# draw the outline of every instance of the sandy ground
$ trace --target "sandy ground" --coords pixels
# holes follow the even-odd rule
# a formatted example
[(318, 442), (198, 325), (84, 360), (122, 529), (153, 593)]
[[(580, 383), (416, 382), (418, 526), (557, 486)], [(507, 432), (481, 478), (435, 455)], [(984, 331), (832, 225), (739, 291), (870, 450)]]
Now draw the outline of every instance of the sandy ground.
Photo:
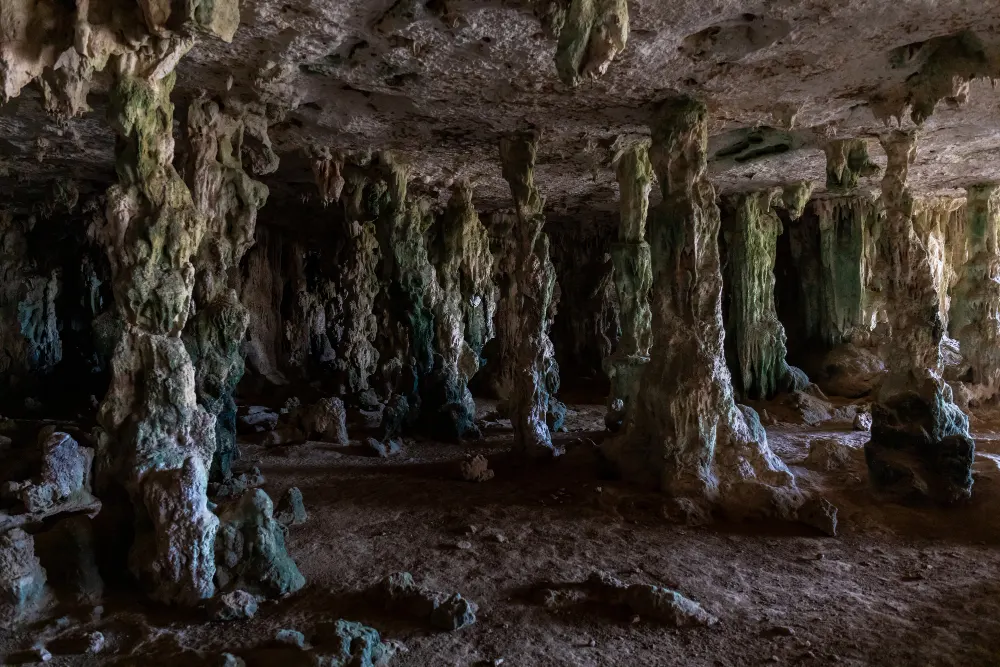
[[(0, 642), (10, 665), (28, 658), (11, 652), (45, 640), (56, 665), (100, 664), (155, 665), (218, 664), (224, 650), (244, 657), (249, 665), (293, 665), (259, 649), (280, 628), (295, 628), (308, 636), (324, 623), (343, 617), (372, 625), (401, 647), (392, 665), (432, 666), (663, 665), (1000, 665), (1000, 511), (999, 434), (979, 424), (975, 498), (969, 506), (947, 510), (886, 504), (869, 489), (861, 448), (868, 435), (843, 425), (770, 427), (770, 445), (792, 468), (804, 488), (821, 490), (840, 508), (840, 534), (834, 539), (801, 524), (760, 523), (693, 527), (665, 522), (661, 497), (633, 492), (626, 485), (602, 479), (594, 444), (604, 437), (601, 405), (570, 405), (569, 432), (558, 436), (568, 454), (555, 462), (526, 467), (509, 456), (509, 423), (492, 421), (482, 441), (460, 445), (409, 441), (399, 457), (377, 460), (319, 442), (268, 450), (245, 444), (245, 464), (258, 464), (268, 480), (264, 488), (275, 499), (289, 486), (300, 487), (311, 519), (290, 531), (289, 548), (309, 583), (304, 590), (281, 601), (263, 604), (254, 620), (226, 623), (206, 623), (204, 613), (151, 608), (136, 596), (109, 598), (99, 619), (91, 610), (74, 610), (61, 620), (39, 623)], [(697, 601), (721, 620), (713, 627), (677, 630), (596, 605), (546, 607), (529, 592), (540, 584), (581, 582), (594, 570), (605, 570), (626, 581), (668, 585)], [(453, 633), (437, 632), (371, 607), (362, 592), (386, 574), (404, 570), (433, 589), (460, 593), (479, 603), (477, 624)], [(827, 473), (802, 466), (811, 440), (832, 436), (854, 447), (845, 468)], [(475, 452), (487, 455), (497, 477), (479, 485), (457, 479), (457, 462)], [(99, 657), (84, 657), (68, 638), (95, 628), (104, 633), (108, 646)], [(482, 402), (481, 417), (493, 407)]]

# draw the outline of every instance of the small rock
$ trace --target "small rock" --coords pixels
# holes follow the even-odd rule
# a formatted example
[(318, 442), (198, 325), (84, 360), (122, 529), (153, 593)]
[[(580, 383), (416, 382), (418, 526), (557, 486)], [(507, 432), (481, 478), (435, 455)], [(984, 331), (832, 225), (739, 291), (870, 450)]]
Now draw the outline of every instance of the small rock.
[(494, 475), (494, 471), (489, 469), (489, 462), (482, 454), (469, 458), (459, 464), (459, 470), (461, 478), (466, 481), (473, 482), (484, 482), (493, 479)]
[(454, 631), (476, 623), (476, 605), (459, 594), (455, 593), (442, 602), (433, 611), (430, 618), (431, 624), (440, 629), (447, 631)]
[(265, 447), (272, 447), (305, 441), (305, 435), (297, 428), (287, 426), (283, 426), (270, 432), (263, 438), (262, 443)]
[(221, 658), (220, 667), (246, 667), (245, 660), (230, 653), (222, 653)]
[(12, 444), (12, 439), (9, 437), (4, 435), (0, 435), (0, 451), (9, 448)]
[(54, 656), (43, 646), (36, 646), (31, 649), (29, 653), (35, 662), (50, 662)]
[(95, 654), (99, 653), (104, 649), (105, 643), (105, 637), (100, 631), (94, 631), (88, 635), (88, 647), (87, 649), (88, 653)]
[(455, 546), (460, 550), (471, 550), (473, 547), (472, 543), (468, 541), (459, 541)]
[(798, 510), (798, 517), (801, 522), (814, 527), (831, 536), (836, 536), (838, 511), (835, 505), (821, 497), (813, 497), (806, 501)]
[(795, 634), (795, 630), (793, 628), (786, 626), (773, 626), (766, 631), (765, 634), (771, 636), (785, 636), (783, 637), (792, 636)]
[(402, 447), (398, 440), (394, 439), (389, 439), (383, 442), (371, 437), (366, 440), (366, 447), (369, 454), (381, 458), (388, 458), (397, 455), (402, 451)]
[(243, 590), (236, 590), (216, 597), (213, 603), (213, 619), (221, 621), (229, 621), (250, 619), (255, 615), (258, 609), (257, 599), (251, 594)]
[(236, 420), (240, 427), (240, 431), (244, 433), (250, 433), (275, 430), (278, 422), (279, 415), (262, 406), (252, 406), (248, 408), (247, 414), (239, 416)]
[(404, 572), (393, 574), (381, 580), (373, 590), (375, 596), (381, 599), (386, 608), (409, 616), (427, 621), (433, 626), (444, 630), (453, 631), (473, 624), (476, 620), (477, 606), (471, 601), (456, 593), (450, 595), (430, 590), (415, 583), (411, 574)]
[(275, 510), (275, 519), (286, 526), (303, 524), (307, 521), (308, 516), (304, 506), (302, 492), (296, 487), (291, 487), (285, 491), (279, 500)]
[(491, 541), (502, 544), (507, 542), (507, 539), (505, 535), (499, 532), (494, 532), (496, 533), (491, 533), (488, 537)]
[(870, 431), (872, 426), (872, 416), (870, 412), (860, 412), (856, 414), (853, 423), (853, 429), (860, 431)]
[(808, 455), (805, 461), (806, 466), (823, 471), (834, 471), (844, 468), (850, 461), (853, 451), (852, 447), (835, 438), (820, 438), (811, 441)]
[(369, 388), (358, 395), (357, 402), (360, 409), (366, 411), (376, 411), (382, 406), (374, 389)]
[(304, 634), (298, 631), (291, 629), (280, 629), (275, 636), (275, 641), (278, 643), (293, 646), (302, 649), (306, 649), (306, 640)]

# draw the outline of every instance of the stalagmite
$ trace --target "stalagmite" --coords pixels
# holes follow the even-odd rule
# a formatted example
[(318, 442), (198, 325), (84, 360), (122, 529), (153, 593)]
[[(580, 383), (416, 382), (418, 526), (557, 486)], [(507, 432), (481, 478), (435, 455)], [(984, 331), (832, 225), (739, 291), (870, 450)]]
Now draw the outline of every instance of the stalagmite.
[(648, 297), (652, 282), (650, 263), (650, 248), (645, 239), (645, 232), (649, 193), (652, 187), (653, 171), (648, 156), (648, 145), (638, 144), (626, 150), (619, 159), (616, 172), (620, 193), (620, 217), (618, 241), (612, 245), (612, 259), (614, 263), (614, 279), (620, 307), (621, 336), (615, 353), (604, 362), (611, 385), (605, 422), (612, 431), (617, 431), (625, 420), (626, 412), (632, 409), (643, 368), (649, 360), (650, 332), (650, 313)]
[(958, 269), (959, 277), (954, 287), (951, 301), (949, 326), (951, 334), (959, 343), (963, 361), (962, 379), (972, 386), (971, 393), (979, 400), (990, 399), (1000, 390), (1000, 237), (1000, 187), (996, 184), (978, 184), (967, 188), (967, 237), (961, 240), (967, 244), (968, 260)]
[(864, 447), (870, 475), (874, 484), (909, 494), (924, 495), (941, 502), (954, 502), (970, 498), (972, 483), (971, 467), (976, 443), (969, 437), (967, 416), (952, 402), (952, 390), (942, 379), (941, 343), (945, 328), (939, 309), (939, 296), (935, 287), (931, 256), (914, 229), (915, 202), (906, 185), (909, 167), (915, 157), (915, 135), (896, 131), (881, 140), (889, 161), (882, 182), (882, 199), (886, 209), (886, 219), (878, 247), (875, 269), (886, 306), (889, 332), (882, 332), (881, 352), (890, 372), (878, 391), (872, 411), (872, 437)]
[(249, 311), (240, 301), (236, 292), (238, 266), (244, 254), (254, 242), (257, 213), (266, 203), (268, 190), (264, 184), (252, 179), (245, 171), (242, 162), (243, 135), (247, 117), (252, 111), (229, 107), (207, 97), (193, 100), (188, 110), (186, 138), (191, 148), (187, 176), (196, 210), (205, 218), (206, 228), (197, 253), (194, 298), (197, 311), (184, 328), (184, 342), (196, 368), (196, 388), (199, 404), (216, 417), (216, 448), (212, 466), (212, 476), (224, 480), (230, 478), (232, 461), (237, 456), (234, 390), (243, 373), (244, 363), (240, 348), (249, 324)]
[(214, 540), (219, 520), (206, 508), (208, 473), (215, 447), (215, 419), (196, 402), (194, 366), (180, 336), (191, 309), (196, 273), (193, 263), (207, 226), (204, 218), (195, 206), (188, 189), (172, 165), (174, 143), (172, 135), (173, 106), (168, 98), (176, 80), (168, 68), (191, 43), (171, 40), (162, 42), (159, 54), (151, 49), (118, 60), (109, 108), (110, 120), (118, 136), (116, 161), (120, 182), (108, 191), (107, 224), (101, 234), (112, 268), (116, 302), (127, 326), (114, 354), (112, 383), (98, 416), (103, 429), (99, 451), (133, 500), (136, 532), (129, 566), (155, 599), (192, 605), (214, 594)]
[(733, 384), (740, 396), (753, 399), (767, 399), (782, 391), (802, 390), (809, 382), (802, 370), (789, 366), (786, 360), (785, 331), (777, 316), (774, 297), (774, 270), (777, 240), (782, 231), (782, 224), (772, 207), (782, 194), (776, 189), (732, 195), (724, 198), (723, 235), (726, 248), (726, 289), (728, 296), (726, 327), (726, 346), (731, 368), (738, 368), (740, 372)]
[(791, 516), (800, 500), (792, 475), (768, 447), (763, 428), (752, 428), (734, 401), (730, 375), (724, 360), (721, 300), (722, 281), (718, 243), (720, 219), (713, 188), (707, 177), (707, 111), (704, 104), (683, 96), (666, 101), (658, 111), (652, 130), (651, 160), (662, 189), (663, 201), (652, 213), (650, 239), (653, 286), (650, 296), (653, 341), (634, 410), (629, 413), (623, 434), (605, 444), (605, 452), (626, 479), (676, 496), (719, 505), (736, 514), (764, 513)]
[(556, 57), (556, 65), (560, 79), (569, 86), (576, 86), (585, 78), (598, 78), (604, 74), (615, 57), (625, 49), (629, 34), (628, 4), (626, 0), (571, 0), (559, 33)]
[(491, 276), (493, 262), (486, 230), (480, 222), (472, 203), (472, 187), (467, 183), (459, 183), (453, 188), (451, 198), (442, 220), (440, 261), (437, 273), (441, 291), (435, 306), (435, 365), (433, 374), (422, 393), (422, 418), (429, 433), (452, 439), (479, 434), (475, 424), (475, 404), (467, 384), (478, 369), (483, 345), (490, 336), (495, 299)]
[(530, 456), (561, 454), (561, 450), (552, 443), (547, 420), (553, 402), (551, 381), (546, 376), (553, 362), (552, 344), (548, 337), (549, 310), (555, 285), (555, 274), (549, 255), (549, 238), (544, 232), (543, 200), (534, 183), (534, 168), (537, 150), (538, 136), (533, 132), (523, 132), (501, 138), (500, 153), (503, 176), (509, 184), (516, 207), (517, 219), (513, 226), (514, 262), (509, 280), (510, 295), (498, 309), (498, 317), (505, 321), (498, 328), (498, 336), (508, 336), (506, 345), (516, 340), (517, 352), (512, 356), (513, 368), (507, 374), (512, 380), (508, 404), (515, 435), (514, 448)]

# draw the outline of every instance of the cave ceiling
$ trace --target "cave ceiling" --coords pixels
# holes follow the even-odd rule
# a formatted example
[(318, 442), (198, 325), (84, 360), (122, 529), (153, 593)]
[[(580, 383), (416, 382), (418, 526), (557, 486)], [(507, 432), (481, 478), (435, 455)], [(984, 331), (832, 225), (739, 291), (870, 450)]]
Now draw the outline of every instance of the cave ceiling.
[[(910, 109), (890, 108), (916, 77), (953, 74), (950, 70), (978, 76), (955, 96), (943, 99), (923, 122), (910, 184), (916, 192), (946, 192), (977, 182), (1000, 179), (1000, 96), (991, 81), (1000, 50), (1000, 3), (980, 1), (792, 0), (769, 2), (635, 0), (629, 3), (630, 40), (602, 77), (571, 88), (558, 78), (554, 61), (556, 40), (544, 30), (531, 1), (243, 0), (240, 29), (231, 44), (206, 37), (179, 63), (176, 104), (205, 92), (266, 103), (271, 140), (282, 161), (278, 170), (265, 178), (274, 201), (305, 202), (316, 196), (310, 158), (325, 152), (397, 151), (412, 167), (412, 190), (443, 202), (452, 181), (469, 178), (476, 186), (476, 204), (483, 212), (511, 206), (509, 192), (499, 172), (498, 137), (514, 129), (537, 128), (542, 134), (536, 180), (546, 198), (549, 217), (587, 220), (616, 211), (617, 191), (611, 161), (616, 149), (632, 138), (648, 135), (647, 123), (658, 101), (682, 91), (701, 97), (709, 106), (713, 182), (723, 193), (806, 179), (815, 181), (822, 196), (825, 173), (824, 143), (837, 138), (870, 137), (872, 160), (884, 166), (885, 158), (874, 139), (891, 127), (914, 125)], [(105, 120), (107, 73), (98, 76), (89, 98), (90, 111), (77, 118), (59, 121), (44, 114), (41, 92), (32, 84), (0, 108), (0, 182), (10, 204), (42, 197), (53, 178), (75, 178), (85, 190), (100, 191), (114, 180), (113, 135)], [(878, 190), (877, 176), (863, 179), (861, 187)], [(954, 55), (955, 34), (962, 36), (960, 53)], [(264, 219), (282, 215), (274, 209)]]

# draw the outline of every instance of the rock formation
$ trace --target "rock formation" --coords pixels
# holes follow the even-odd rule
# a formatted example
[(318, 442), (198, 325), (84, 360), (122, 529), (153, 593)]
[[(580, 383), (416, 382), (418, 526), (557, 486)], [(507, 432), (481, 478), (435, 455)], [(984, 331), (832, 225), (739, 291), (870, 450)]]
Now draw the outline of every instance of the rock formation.
[(857, 187), (860, 179), (878, 174), (879, 168), (869, 159), (868, 146), (866, 139), (844, 139), (829, 141), (824, 147), (826, 155), (826, 180), (827, 188), (834, 191), (849, 191)]
[(734, 513), (791, 513), (798, 498), (793, 477), (782, 462), (769, 450), (763, 429), (752, 430), (734, 401), (730, 375), (724, 360), (721, 298), (722, 282), (718, 242), (720, 218), (713, 188), (707, 177), (707, 112), (704, 104), (687, 97), (668, 99), (657, 111), (652, 130), (650, 158), (662, 190), (663, 202), (654, 209), (649, 227), (653, 284), (650, 294), (653, 341), (634, 410), (629, 412), (623, 434), (606, 444), (605, 452), (626, 479), (698, 502), (717, 503)]
[(597, 78), (604, 75), (615, 56), (625, 49), (629, 33), (628, 6), (626, 0), (570, 0), (569, 5), (561, 19), (555, 63), (560, 79), (569, 86), (577, 86), (584, 78)]
[(549, 238), (544, 232), (543, 200), (534, 183), (534, 169), (537, 151), (538, 137), (535, 132), (523, 132), (501, 138), (500, 155), (503, 176), (510, 186), (516, 209), (517, 219), (513, 226), (514, 258), (508, 286), (509, 293), (503, 295), (496, 314), (503, 324), (497, 327), (500, 345), (517, 351), (507, 357), (506, 362), (512, 366), (504, 373), (511, 381), (507, 400), (515, 435), (515, 449), (531, 456), (561, 453), (552, 443), (546, 416), (553, 411), (553, 394), (556, 389), (547, 375), (554, 361), (552, 343), (548, 336), (549, 313), (555, 282), (554, 270), (549, 255)]
[(726, 291), (728, 298), (726, 313), (726, 347), (731, 369), (739, 369), (734, 386), (740, 396), (752, 399), (767, 399), (779, 392), (804, 389), (809, 382), (803, 373), (786, 362), (785, 331), (777, 316), (774, 298), (774, 271), (777, 237), (782, 231), (782, 224), (772, 207), (782, 193), (777, 190), (765, 190), (729, 196), (724, 199), (723, 234), (726, 252)]
[(883, 332), (880, 350), (889, 372), (878, 391), (872, 410), (871, 438), (864, 450), (872, 481), (880, 487), (924, 495), (941, 502), (954, 502), (970, 498), (972, 483), (971, 469), (975, 447), (968, 430), (968, 418), (952, 401), (952, 391), (942, 378), (941, 342), (945, 331), (931, 256), (917, 234), (915, 219), (918, 206), (906, 185), (908, 172), (915, 156), (916, 134), (896, 131), (881, 139), (889, 160), (882, 182), (882, 199), (887, 215), (879, 242), (875, 270), (886, 306), (888, 332)]
[[(204, 98), (193, 100), (188, 109), (186, 137), (190, 151), (187, 179), (193, 201), (206, 226), (194, 263), (196, 267), (194, 299), (197, 311), (184, 327), (184, 342), (196, 368), (196, 388), (199, 404), (216, 417), (216, 448), (212, 468), (213, 475), (223, 479), (230, 478), (232, 460), (237, 457), (234, 390), (243, 373), (244, 363), (240, 347), (249, 325), (249, 312), (236, 296), (237, 270), (242, 257), (253, 243), (258, 210), (267, 202), (268, 189), (264, 184), (254, 180), (244, 170), (242, 157), (244, 133), (260, 124), (246, 120), (254, 111)], [(266, 169), (277, 168), (275, 159), (264, 163)]]
[(614, 264), (614, 280), (619, 304), (622, 333), (615, 353), (605, 361), (606, 372), (611, 381), (611, 391), (608, 398), (608, 411), (605, 420), (611, 430), (617, 431), (634, 403), (640, 377), (648, 358), (651, 339), (648, 295), (652, 284), (649, 244), (645, 240), (645, 232), (649, 193), (652, 187), (653, 170), (648, 157), (648, 145), (637, 144), (628, 148), (618, 159), (616, 174), (619, 183), (620, 215), (618, 241), (612, 245), (612, 257)]
[(1000, 230), (1000, 187), (995, 184), (978, 184), (967, 188), (967, 209), (966, 242), (968, 258), (958, 270), (959, 276), (953, 289), (950, 307), (949, 327), (951, 334), (959, 343), (963, 361), (963, 370), (959, 377), (974, 386), (978, 400), (989, 399), (1000, 390), (1000, 299), (1000, 247), (998, 237)]

